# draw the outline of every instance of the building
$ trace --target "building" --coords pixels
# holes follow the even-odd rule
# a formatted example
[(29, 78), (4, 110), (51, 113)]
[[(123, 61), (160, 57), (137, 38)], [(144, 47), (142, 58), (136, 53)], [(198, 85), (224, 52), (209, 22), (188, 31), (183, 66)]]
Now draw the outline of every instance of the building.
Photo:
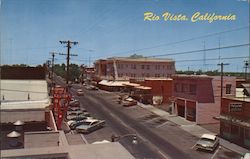
[(175, 75), (175, 63), (173, 60), (169, 59), (146, 58), (119, 57), (112, 57), (114, 58), (102, 59), (95, 61), (95, 65), (96, 75), (99, 79), (118, 80), (129, 80), (129, 78), (143, 78), (148, 77), (146, 78), (153, 77), (171, 77), (174, 73)]
[(243, 84), (244, 88), (243, 92), (244, 96), (240, 95), (239, 95), (235, 97), (223, 97), (221, 107), (220, 118), (219, 116), (220, 122), (220, 136), (226, 139), (231, 142), (235, 143), (239, 145), (247, 148), (250, 149), (250, 95), (249, 97), (250, 89), (250, 85), (249, 83), (247, 84)]
[[(213, 118), (219, 116), (220, 112), (221, 96), (221, 76), (192, 75), (174, 75), (173, 78), (173, 96), (171, 99), (172, 103), (172, 113), (182, 117), (190, 121), (192, 121), (198, 124), (218, 123), (218, 121)], [(235, 96), (236, 84), (236, 77), (223, 77), (223, 97), (231, 97)]]
[[(81, 158), (90, 159), (96, 158), (105, 159), (113, 158), (115, 155), (122, 159), (132, 159), (134, 158), (120, 143), (116, 142), (101, 144), (88, 144), (80, 134), (65, 134), (64, 131), (57, 129), (56, 121), (50, 108), (50, 98), (48, 95), (48, 86), (45, 77), (45, 71), (37, 71), (41, 68), (17, 68), (19, 69), (14, 68), (8, 68), (9, 72), (7, 77), (5, 68), (1, 68), (1, 77), (5, 77), (0, 80), (1, 88), (1, 97), (0, 118), (1, 116), (0, 125), (1, 129), (0, 138), (0, 150), (1, 158), (38, 159), (77, 159)], [(14, 74), (9, 75), (10, 72)]]
[[(141, 88), (147, 87), (150, 88), (151, 88), (150, 93), (152, 94), (152, 98), (153, 104), (155, 104), (170, 103), (169, 98), (172, 97), (172, 84), (173, 80), (169, 78), (145, 78), (143, 79), (130, 79), (130, 83), (136, 83), (141, 85), (139, 86), (145, 86)], [(136, 87), (139, 88), (141, 87)], [(158, 101), (159, 99), (159, 103)]]

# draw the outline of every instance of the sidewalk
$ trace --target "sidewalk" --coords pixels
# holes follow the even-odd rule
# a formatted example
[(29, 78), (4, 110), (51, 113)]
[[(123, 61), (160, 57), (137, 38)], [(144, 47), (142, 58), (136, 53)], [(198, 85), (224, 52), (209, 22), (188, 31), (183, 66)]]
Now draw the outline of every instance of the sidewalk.
[[(206, 129), (201, 127), (202, 126), (197, 125), (193, 122), (184, 119), (184, 118), (174, 115), (172, 115), (165, 111), (157, 108), (151, 105), (145, 105), (141, 103), (138, 103), (139, 106), (148, 110), (157, 115), (174, 123), (180, 126), (180, 128), (197, 137), (201, 137), (201, 135), (205, 133), (214, 134)], [(250, 150), (248, 150), (230, 142), (224, 139), (220, 138), (220, 145), (232, 151), (236, 152), (240, 154), (245, 154), (246, 152), (250, 152)]]

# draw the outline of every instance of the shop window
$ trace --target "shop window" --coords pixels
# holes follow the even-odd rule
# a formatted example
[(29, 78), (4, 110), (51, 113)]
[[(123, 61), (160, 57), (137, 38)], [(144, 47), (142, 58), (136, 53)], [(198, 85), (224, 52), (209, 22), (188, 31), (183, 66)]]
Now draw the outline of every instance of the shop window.
[(231, 86), (233, 85), (229, 84), (226, 84), (226, 94), (231, 94)]
[(250, 147), (250, 129), (245, 128), (244, 133), (244, 144), (249, 147)]

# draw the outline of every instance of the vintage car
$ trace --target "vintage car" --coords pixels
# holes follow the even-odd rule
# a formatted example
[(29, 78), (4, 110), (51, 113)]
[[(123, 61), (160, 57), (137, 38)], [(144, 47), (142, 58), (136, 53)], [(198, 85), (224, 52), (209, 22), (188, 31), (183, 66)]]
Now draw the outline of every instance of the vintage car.
[(243, 157), (240, 158), (243, 159), (250, 159), (250, 152), (246, 153)]
[(88, 90), (98, 90), (98, 87), (91, 85), (87, 85), (86, 88)]
[(72, 107), (79, 107), (80, 105), (80, 101), (76, 99), (72, 99), (69, 103), (69, 106)]
[(84, 96), (84, 93), (82, 89), (78, 89), (77, 91), (77, 95), (80, 96)]
[(129, 98), (126, 99), (122, 101), (122, 105), (125, 107), (129, 107), (132, 106), (137, 105), (137, 101), (129, 97)]
[(196, 149), (211, 151), (214, 151), (217, 147), (219, 144), (219, 140), (216, 135), (208, 134), (203, 134), (200, 139), (199, 142), (198, 140), (195, 146)]
[(76, 120), (77, 118), (81, 118), (90, 117), (90, 114), (88, 113), (87, 112), (85, 116), (85, 113), (81, 113), (83, 114), (75, 115), (69, 115), (67, 116), (67, 120)]
[(92, 119), (88, 119), (86, 120), (80, 125), (75, 128), (75, 130), (79, 133), (89, 133), (100, 128), (101, 128), (105, 125), (105, 121), (104, 120)]

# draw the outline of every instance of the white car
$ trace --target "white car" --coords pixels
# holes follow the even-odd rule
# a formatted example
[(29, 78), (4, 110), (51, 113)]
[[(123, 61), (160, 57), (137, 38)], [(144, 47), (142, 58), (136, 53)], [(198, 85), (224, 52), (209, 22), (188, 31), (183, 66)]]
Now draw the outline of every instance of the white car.
[(104, 120), (90, 119), (86, 119), (83, 123), (75, 128), (78, 133), (88, 133), (103, 127), (105, 125), (105, 121)]
[(196, 149), (200, 149), (210, 151), (214, 151), (217, 147), (219, 144), (219, 140), (216, 135), (208, 134), (203, 134), (200, 139), (196, 144), (196, 146), (195, 144)]
[(80, 96), (84, 96), (84, 93), (82, 89), (78, 89), (77, 91), (77, 95)]
[(242, 156), (241, 159), (250, 159), (250, 152), (246, 153), (243, 158)]

